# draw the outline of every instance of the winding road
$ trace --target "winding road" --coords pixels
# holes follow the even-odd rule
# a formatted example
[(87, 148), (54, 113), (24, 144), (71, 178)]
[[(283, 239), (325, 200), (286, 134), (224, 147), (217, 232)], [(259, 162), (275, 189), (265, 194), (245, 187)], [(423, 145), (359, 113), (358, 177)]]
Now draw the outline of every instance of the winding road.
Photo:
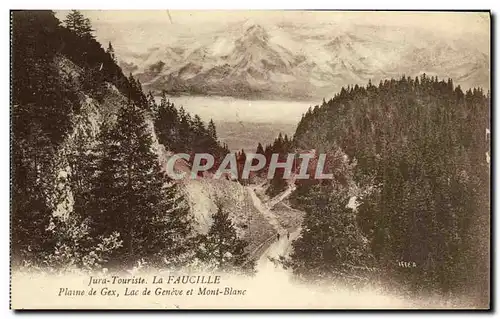
[[(267, 248), (265, 248), (258, 259), (256, 268), (258, 272), (280, 271), (281, 272), (286, 271), (280, 264), (276, 264), (270, 259), (277, 259), (281, 256), (287, 257), (292, 252), (292, 242), (299, 237), (301, 229), (300, 227), (296, 228), (290, 235), (288, 239), (286, 235), (289, 232), (285, 228), (281, 226), (277, 217), (271, 209), (273, 206), (287, 198), (292, 192), (294, 188), (290, 187), (282, 193), (278, 195), (267, 203), (263, 203), (256, 194), (254, 188), (248, 187), (248, 191), (256, 208), (274, 228), (276, 232), (264, 242), (264, 247), (267, 243)], [(278, 240), (277, 234), (281, 234)]]

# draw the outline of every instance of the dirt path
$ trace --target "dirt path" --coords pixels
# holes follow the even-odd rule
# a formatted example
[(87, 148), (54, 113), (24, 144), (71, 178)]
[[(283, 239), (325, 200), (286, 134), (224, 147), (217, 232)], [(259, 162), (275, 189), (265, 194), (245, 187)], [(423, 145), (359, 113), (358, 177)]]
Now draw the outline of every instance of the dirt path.
[(253, 204), (260, 213), (267, 219), (269, 223), (273, 226), (277, 233), (285, 233), (286, 231), (280, 224), (277, 218), (271, 211), (266, 204), (261, 201), (255, 193), (254, 189), (247, 187), (248, 191), (251, 197)]
[(295, 189), (296, 188), (295, 185), (291, 185), (283, 192), (274, 197), (275, 198), (270, 199), (266, 206), (270, 209), (271, 209), (277, 204), (281, 202), (289, 196)]
[[(293, 191), (293, 187), (289, 188), (279, 195), (272, 199), (267, 203), (262, 203), (262, 202), (255, 193), (254, 189), (249, 187), (248, 190), (254, 205), (259, 212), (265, 216), (269, 223), (273, 226), (276, 231), (276, 235), (275, 239), (263, 252), (257, 262), (257, 272), (266, 271), (274, 271), (272, 272), (281, 271), (287, 272), (282, 267), (273, 263), (270, 259), (278, 259), (280, 255), (285, 257), (289, 255), (292, 249), (292, 242), (299, 237), (301, 229), (299, 227), (287, 236), (288, 232), (285, 228), (281, 226), (277, 217), (270, 208), (287, 198)], [(277, 234), (279, 234), (279, 240)]]
[(279, 256), (288, 257), (292, 250), (292, 242), (299, 237), (301, 229), (299, 226), (294, 232), (290, 233), (290, 237), (285, 236), (281, 236), (279, 240), (274, 241), (263, 253), (259, 259), (257, 263), (257, 271), (267, 271), (272, 270), (276, 271), (276, 267), (280, 270), (287, 271), (279, 265), (275, 265), (271, 259), (279, 259)]

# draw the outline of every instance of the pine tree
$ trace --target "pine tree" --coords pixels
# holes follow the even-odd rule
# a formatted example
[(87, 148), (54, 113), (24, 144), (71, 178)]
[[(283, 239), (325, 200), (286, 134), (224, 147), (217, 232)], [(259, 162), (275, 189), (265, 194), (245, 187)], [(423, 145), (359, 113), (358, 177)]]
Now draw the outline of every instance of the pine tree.
[[(194, 254), (193, 239), (190, 237), (192, 233), (191, 219), (189, 207), (178, 186), (172, 181), (163, 187), (163, 197), (157, 219), (154, 222), (153, 229), (157, 229), (161, 237), (157, 239), (152, 248), (153, 256), (151, 262), (164, 267), (166, 266), (176, 268), (183, 266), (190, 262)], [(146, 227), (145, 232), (149, 231)]]
[(178, 148), (183, 150), (186, 152), (192, 152), (192, 143), (193, 139), (192, 128), (192, 122), (191, 115), (185, 111), (182, 105), (179, 111), (179, 143)]
[(242, 177), (243, 170), (246, 162), (246, 159), (247, 157), (245, 152), (243, 148), (237, 155), (238, 175), (238, 179), (244, 186), (247, 182), (247, 180), (243, 180)]
[[(171, 258), (183, 250), (187, 235), (190, 231), (187, 209), (178, 203), (183, 200), (173, 186), (165, 189), (165, 185), (169, 180), (161, 172), (157, 159), (151, 148), (152, 142), (142, 111), (132, 103), (120, 109), (116, 126), (105, 134), (105, 138), (101, 148), (103, 153), (100, 163), (100, 170), (97, 180), (102, 186), (97, 185), (95, 197), (102, 200), (99, 204), (100, 210), (96, 216), (99, 225), (110, 224), (112, 228), (120, 233), (124, 246), (118, 257), (124, 263), (129, 264), (140, 258), (148, 258), (151, 262), (161, 264), (163, 259)], [(108, 190), (99, 189), (104, 187)]]
[(158, 106), (156, 103), (156, 101), (151, 91), (149, 91), (146, 98), (147, 98), (147, 108), (150, 112), (152, 114), (153, 118), (156, 117), (156, 116), (158, 112)]
[(86, 210), (80, 212), (91, 218), (91, 224), (92, 234), (109, 234), (116, 230), (123, 237), (125, 234), (121, 226), (123, 222), (123, 218), (121, 214), (117, 213), (120, 209), (119, 193), (120, 189), (115, 186), (117, 179), (115, 168), (121, 165), (120, 161), (119, 150), (116, 143), (113, 130), (109, 123), (104, 122), (101, 126), (99, 134), (97, 138), (97, 144), (94, 149), (93, 156), (93, 164), (95, 171), (89, 190), (89, 197), (91, 200), (88, 206), (82, 206)]
[(111, 43), (111, 40), (108, 45), (108, 47), (106, 51), (106, 54), (107, 52), (116, 64), (117, 60), (116, 58), (114, 49)]
[(373, 264), (369, 248), (367, 242), (357, 224), (355, 212), (347, 206), (349, 199), (345, 190), (331, 186), (326, 189), (316, 185), (307, 189), (301, 196), (302, 208), (307, 212), (303, 222), (301, 235), (293, 244), (293, 252), (291, 256), (291, 265), (294, 272), (299, 276), (313, 280), (335, 279), (338, 283), (343, 282), (356, 283), (360, 280), (368, 279), (369, 269)]
[(208, 134), (213, 140), (217, 141), (217, 136), (216, 127), (212, 119), (210, 119), (208, 126)]
[(256, 154), (260, 154), (264, 155), (265, 153), (262, 145), (259, 141), (256, 151)]
[(193, 146), (193, 152), (207, 152), (207, 147), (209, 143), (209, 139), (207, 134), (207, 130), (205, 127), (205, 125), (197, 113), (193, 118), (191, 130)]
[(182, 151), (178, 147), (180, 143), (179, 130), (179, 118), (178, 113), (173, 103), (168, 100), (164, 92), (163, 91), (162, 96), (155, 119), (155, 127), (159, 142), (169, 149), (176, 151)]
[(67, 28), (75, 32), (78, 36), (82, 37), (86, 37), (93, 38), (92, 34), (93, 30), (89, 19), (84, 17), (82, 13), (77, 10), (72, 10), (66, 17), (64, 21)]
[[(266, 149), (265, 154), (267, 151), (267, 163), (269, 163), (273, 153), (278, 155), (278, 162), (286, 162), (288, 155), (288, 153), (292, 147), (292, 144), (287, 135), (283, 136), (284, 135), (280, 132), (278, 136), (275, 140), (273, 144)], [(266, 193), (270, 196), (275, 196), (286, 188), (287, 183), (284, 177), (285, 168), (277, 168), (270, 182), (270, 186), (267, 188)]]
[[(263, 147), (261, 143), (259, 142), (257, 147), (256, 150), (256, 154), (264, 155), (265, 157), (265, 152)], [(259, 174), (257, 175), (261, 175), (261, 174), (266, 171), (264, 166), (264, 168), (255, 173)], [(252, 165), (255, 166), (258, 164), (258, 160), (256, 159), (255, 158), (252, 162)]]
[(216, 270), (228, 271), (249, 270), (253, 269), (254, 263), (248, 261), (248, 254), (244, 251), (247, 244), (244, 240), (239, 239), (237, 235), (236, 230), (229, 216), (229, 212), (224, 212), (220, 204), (217, 211), (212, 217), (213, 222), (207, 235), (203, 235), (199, 237), (199, 248), (197, 252), (197, 257), (203, 262), (212, 266)]

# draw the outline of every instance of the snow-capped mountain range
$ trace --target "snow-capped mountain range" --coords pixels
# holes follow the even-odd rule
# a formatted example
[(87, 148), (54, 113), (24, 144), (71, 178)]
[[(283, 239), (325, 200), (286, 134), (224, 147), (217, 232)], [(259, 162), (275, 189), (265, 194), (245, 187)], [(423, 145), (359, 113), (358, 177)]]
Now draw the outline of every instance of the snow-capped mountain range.
[(442, 78), (450, 77), (464, 88), (478, 86), (489, 89), (489, 54), (460, 39), (444, 39), (434, 34), (417, 30), (370, 26), (359, 26), (346, 31), (329, 24), (318, 27), (298, 26), (284, 23), (273, 26), (268, 26), (247, 22), (229, 24), (225, 29), (207, 32), (201, 36), (185, 34), (172, 44), (150, 48), (145, 53), (121, 54), (121, 65), (125, 72), (132, 72), (148, 90), (158, 92), (162, 90), (172, 93), (210, 94), (252, 98), (305, 99), (329, 97), (343, 86), (359, 84), (364, 85), (370, 80), (375, 84), (382, 79), (403, 76), (415, 76), (424, 72)]

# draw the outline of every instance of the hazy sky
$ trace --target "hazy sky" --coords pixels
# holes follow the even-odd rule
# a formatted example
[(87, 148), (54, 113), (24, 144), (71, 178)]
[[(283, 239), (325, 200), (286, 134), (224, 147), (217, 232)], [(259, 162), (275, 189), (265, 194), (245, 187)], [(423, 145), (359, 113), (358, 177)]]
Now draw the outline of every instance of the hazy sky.
[[(311, 25), (332, 24), (340, 26), (366, 25), (389, 26), (399, 28), (406, 28), (427, 30), (445, 37), (460, 37), (475, 43), (480, 46), (489, 45), (489, 13), (449, 12), (392, 12), (370, 11), (366, 12), (326, 11), (182, 11), (178, 10), (126, 11), (96, 10), (98, 11), (82, 11), (84, 15), (91, 19), (97, 38), (102, 42), (112, 41), (117, 46), (143, 46), (147, 47), (169, 42), (179, 34), (195, 34), (217, 28), (221, 28), (230, 23), (247, 20), (262, 24), (292, 23), (299, 25)], [(56, 13), (62, 20), (67, 12), (61, 11)]]

